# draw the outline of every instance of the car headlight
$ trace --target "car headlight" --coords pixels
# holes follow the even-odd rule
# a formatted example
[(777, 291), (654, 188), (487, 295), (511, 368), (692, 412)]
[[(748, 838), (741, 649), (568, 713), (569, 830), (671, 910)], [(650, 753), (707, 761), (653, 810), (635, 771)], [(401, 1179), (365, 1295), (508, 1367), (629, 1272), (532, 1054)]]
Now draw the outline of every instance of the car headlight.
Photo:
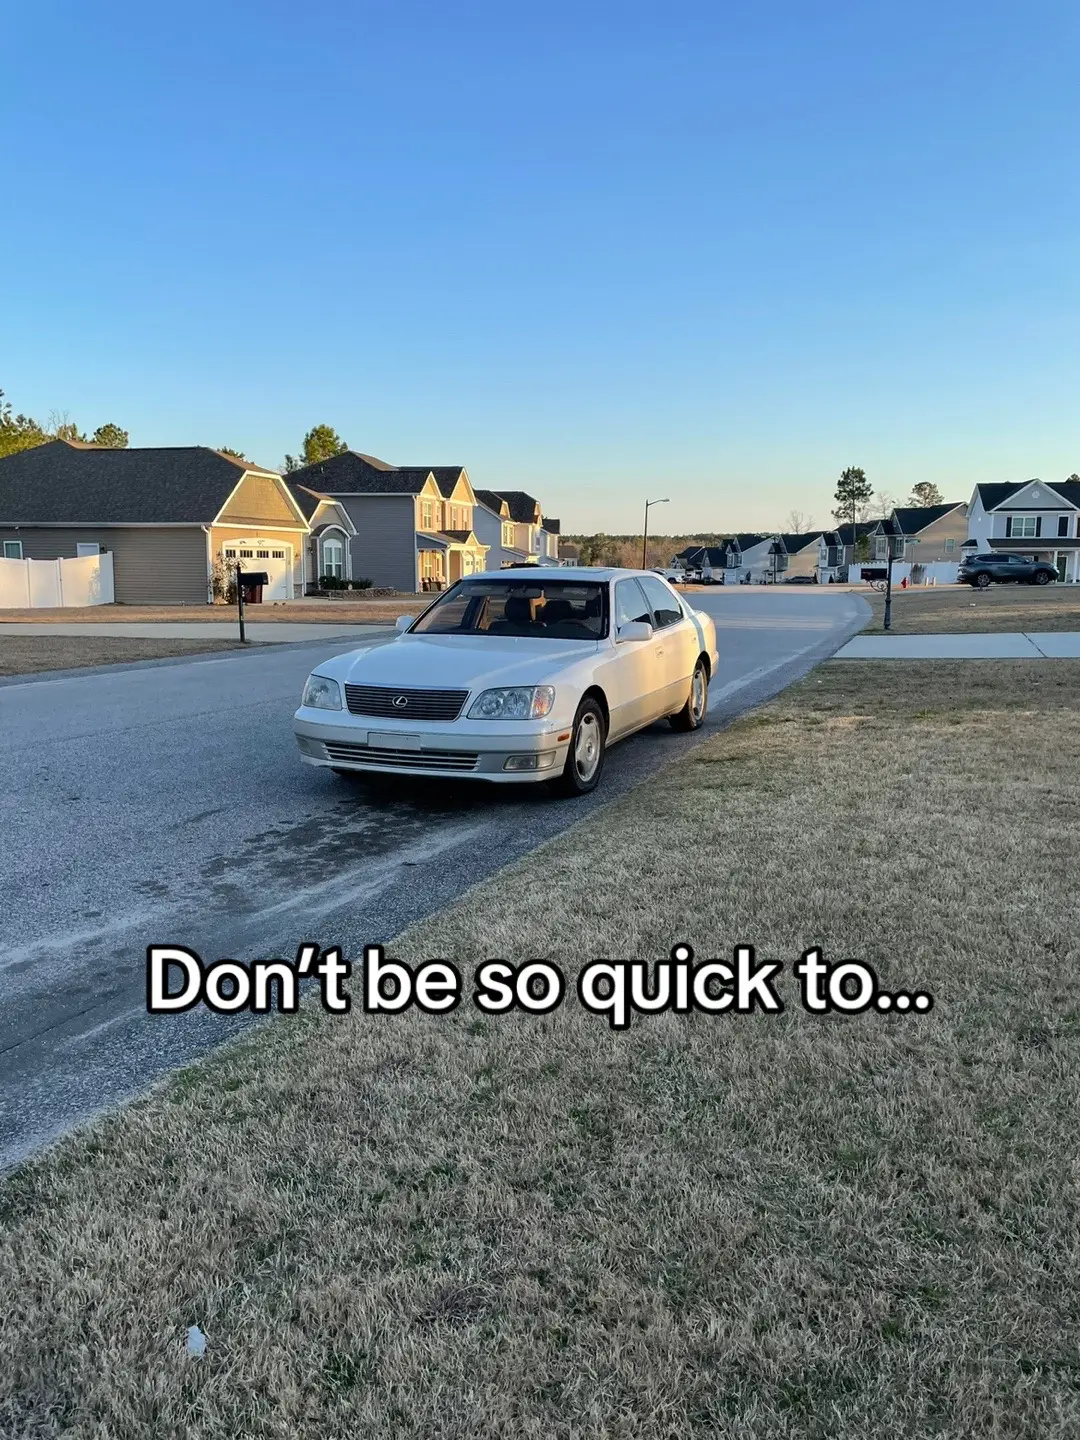
[(483, 692), (473, 704), (468, 713), (468, 718), (499, 719), (534, 719), (547, 717), (553, 706), (556, 691), (550, 686), (534, 686), (491, 689)]
[(336, 680), (313, 673), (307, 680), (302, 697), (302, 706), (338, 710), (342, 709), (341, 688)]

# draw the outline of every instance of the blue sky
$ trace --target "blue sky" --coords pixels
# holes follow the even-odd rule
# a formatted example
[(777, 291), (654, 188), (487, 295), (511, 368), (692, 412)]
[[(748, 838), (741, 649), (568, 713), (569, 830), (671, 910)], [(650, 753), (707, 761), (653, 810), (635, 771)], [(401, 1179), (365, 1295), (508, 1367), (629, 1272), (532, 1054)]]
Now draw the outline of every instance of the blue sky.
[(922, 478), (965, 500), (974, 481), (1062, 477), (1080, 468), (1080, 265), (1076, 78), (1080, 12), (1065, 3), (619, 3), (361, 3), (228, 0), (171, 5), (35, 2), (0, 4), (0, 144), (4, 158), (0, 243), (0, 385), (19, 410), (66, 410), (86, 428), (115, 419), (138, 444), (229, 444), (276, 466), (314, 422), (331, 422), (352, 446), (399, 463), (465, 463), (476, 485), (531, 490), (568, 530), (635, 531), (645, 495), (672, 497), (650, 526), (670, 532), (783, 526), (792, 507), (825, 522), (839, 470), (862, 464), (876, 488), (900, 499)]

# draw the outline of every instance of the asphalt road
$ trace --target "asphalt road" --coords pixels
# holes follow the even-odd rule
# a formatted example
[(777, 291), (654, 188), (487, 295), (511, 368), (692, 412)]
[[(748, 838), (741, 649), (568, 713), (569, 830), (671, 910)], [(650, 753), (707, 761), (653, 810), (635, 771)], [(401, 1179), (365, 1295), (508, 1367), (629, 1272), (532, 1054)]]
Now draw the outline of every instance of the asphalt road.
[(705, 728), (685, 737), (660, 724), (612, 749), (600, 790), (577, 801), (554, 800), (541, 791), (415, 782), (369, 788), (299, 764), (290, 723), (304, 679), (317, 662), (343, 649), (341, 642), (266, 647), (208, 658), (172, 660), (0, 683), (0, 1169), (9, 1168), (72, 1125), (131, 1096), (167, 1070), (187, 1062), (248, 1022), (198, 1011), (154, 1017), (145, 1012), (145, 950), (148, 944), (185, 944), (205, 959), (292, 958), (301, 940), (340, 945), (349, 958), (447, 904), (469, 886), (632, 787), (739, 713), (775, 693), (835, 650), (865, 622), (866, 603), (852, 594), (771, 589), (706, 592), (694, 600), (717, 618), (721, 659)]

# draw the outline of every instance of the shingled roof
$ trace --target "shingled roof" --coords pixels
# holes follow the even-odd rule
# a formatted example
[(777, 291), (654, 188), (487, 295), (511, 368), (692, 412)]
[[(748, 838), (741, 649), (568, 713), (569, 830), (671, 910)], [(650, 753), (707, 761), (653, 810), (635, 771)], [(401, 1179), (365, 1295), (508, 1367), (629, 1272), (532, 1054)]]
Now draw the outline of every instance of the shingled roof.
[(57, 440), (0, 459), (0, 523), (95, 525), (122, 524), (209, 524), (214, 520), (246, 471), (277, 473), (205, 447), (106, 448)]
[(423, 467), (390, 467), (384, 462), (357, 452), (345, 451), (324, 461), (316, 462), (291, 473), (288, 478), (291, 484), (304, 486), (325, 494), (416, 494), (420, 492), (432, 471)]
[(525, 492), (515, 491), (508, 492), (496, 492), (508, 505), (512, 519), (518, 523), (534, 523), (539, 506), (535, 498)]
[(985, 510), (989, 511), (1004, 503), (1029, 485), (1042, 483), (1070, 504), (1080, 507), (1080, 483), (1069, 480), (1062, 482), (1042, 482), (1036, 478), (1021, 482), (980, 484), (976, 486)]
[(963, 506), (963, 501), (949, 504), (944, 504), (919, 507), (903, 507), (894, 509), (892, 516), (899, 528), (899, 532), (908, 535), (916, 534), (944, 516)]

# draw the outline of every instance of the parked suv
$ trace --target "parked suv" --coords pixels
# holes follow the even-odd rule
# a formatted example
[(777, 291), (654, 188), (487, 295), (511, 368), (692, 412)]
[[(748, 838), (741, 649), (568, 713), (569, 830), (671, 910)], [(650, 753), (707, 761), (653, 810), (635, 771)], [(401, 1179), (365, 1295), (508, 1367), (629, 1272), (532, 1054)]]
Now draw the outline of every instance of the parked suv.
[(986, 588), (992, 583), (1023, 582), (1033, 584), (1044, 585), (1058, 579), (1058, 572), (1051, 563), (1016, 553), (996, 552), (987, 554), (977, 554), (962, 561), (958, 573), (959, 581), (980, 588)]

